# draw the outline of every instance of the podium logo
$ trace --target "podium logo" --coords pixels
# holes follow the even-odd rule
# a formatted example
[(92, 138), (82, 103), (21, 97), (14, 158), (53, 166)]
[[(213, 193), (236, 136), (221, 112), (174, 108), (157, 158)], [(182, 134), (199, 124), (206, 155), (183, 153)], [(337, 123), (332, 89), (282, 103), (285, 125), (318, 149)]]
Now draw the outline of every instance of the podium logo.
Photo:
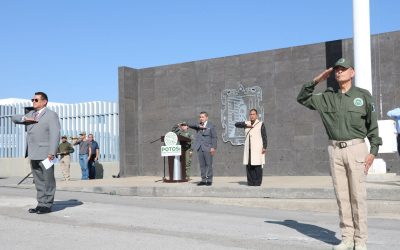
[(169, 133), (166, 133), (164, 138), (164, 142), (166, 146), (172, 146), (177, 145), (178, 139), (177, 135), (176, 134), (172, 132), (167, 132)]
[(173, 146), (162, 146), (161, 149), (161, 156), (180, 156), (181, 154), (181, 145), (175, 145)]

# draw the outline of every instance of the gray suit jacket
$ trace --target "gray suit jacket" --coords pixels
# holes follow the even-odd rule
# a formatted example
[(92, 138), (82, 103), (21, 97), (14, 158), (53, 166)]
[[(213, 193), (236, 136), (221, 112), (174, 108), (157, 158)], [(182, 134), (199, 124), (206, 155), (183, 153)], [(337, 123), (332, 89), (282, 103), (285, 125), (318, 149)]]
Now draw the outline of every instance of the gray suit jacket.
[(215, 127), (210, 121), (207, 121), (206, 128), (207, 129), (200, 129), (199, 126), (200, 124), (189, 123), (188, 126), (191, 128), (196, 130), (195, 141), (195, 143), (192, 143), (192, 149), (198, 151), (201, 147), (202, 151), (209, 152), (211, 148), (217, 149), (217, 135)]
[(32, 118), (34, 111), (31, 111), (25, 115), (14, 115), (12, 118), (13, 122), (17, 124), (22, 124), (27, 126), (26, 149), (26, 153), (25, 157), (28, 157), (32, 160), (43, 160), (49, 156), (47, 155), (56, 155), (56, 154), (60, 139), (60, 125), (59, 118), (57, 113), (47, 108), (45, 108), (41, 113), (38, 119), (38, 123), (35, 123), (27, 125), (23, 122), (23, 117)]

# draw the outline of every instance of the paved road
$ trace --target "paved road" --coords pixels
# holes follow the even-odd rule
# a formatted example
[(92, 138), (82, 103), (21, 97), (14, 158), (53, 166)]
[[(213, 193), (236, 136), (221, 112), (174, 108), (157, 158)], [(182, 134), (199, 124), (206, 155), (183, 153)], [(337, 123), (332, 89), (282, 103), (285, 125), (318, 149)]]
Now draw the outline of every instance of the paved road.
[[(197, 200), (180, 200), (168, 198), (151, 198), (95, 194), (78, 192), (57, 192), (54, 212), (47, 215), (28, 214), (26, 210), (35, 204), (35, 191), (31, 189), (21, 189), (0, 187), (0, 235), (1, 249), (186, 249), (312, 249), (331, 249), (330, 244), (337, 243), (338, 219), (336, 213), (297, 212), (242, 206), (224, 205)], [(397, 242), (400, 225), (399, 220), (374, 217), (369, 220), (370, 234), (369, 249), (383, 250), (388, 249), (399, 249)]]

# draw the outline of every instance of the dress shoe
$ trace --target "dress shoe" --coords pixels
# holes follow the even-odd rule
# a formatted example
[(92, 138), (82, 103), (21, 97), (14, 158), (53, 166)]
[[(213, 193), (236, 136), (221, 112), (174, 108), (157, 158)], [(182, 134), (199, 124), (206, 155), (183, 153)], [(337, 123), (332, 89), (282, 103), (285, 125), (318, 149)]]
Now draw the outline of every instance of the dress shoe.
[(205, 184), (207, 183), (202, 181), (198, 183), (197, 186), (202, 186), (207, 185)]
[(206, 186), (211, 186), (212, 184), (212, 182), (206, 182)]
[(333, 246), (332, 250), (353, 250), (354, 248), (354, 241), (350, 240), (343, 240), (339, 245)]
[(31, 213), (37, 213), (37, 212), (39, 209), (39, 207), (35, 207), (37, 208), (32, 208), (28, 209), (28, 212)]
[(51, 212), (51, 208), (47, 207), (40, 207), (37, 211), (36, 213), (39, 214), (46, 214)]
[(355, 250), (367, 250), (367, 248), (365, 244), (360, 243), (356, 243), (355, 246)]

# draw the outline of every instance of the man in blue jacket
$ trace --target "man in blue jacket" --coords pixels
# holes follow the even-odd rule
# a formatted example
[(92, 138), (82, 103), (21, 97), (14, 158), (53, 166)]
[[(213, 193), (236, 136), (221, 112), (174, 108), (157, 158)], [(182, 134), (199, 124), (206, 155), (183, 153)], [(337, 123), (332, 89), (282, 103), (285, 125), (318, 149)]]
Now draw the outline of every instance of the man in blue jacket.
[(400, 156), (400, 107), (389, 111), (387, 114), (390, 118), (394, 119), (396, 123), (397, 139), (397, 149)]

